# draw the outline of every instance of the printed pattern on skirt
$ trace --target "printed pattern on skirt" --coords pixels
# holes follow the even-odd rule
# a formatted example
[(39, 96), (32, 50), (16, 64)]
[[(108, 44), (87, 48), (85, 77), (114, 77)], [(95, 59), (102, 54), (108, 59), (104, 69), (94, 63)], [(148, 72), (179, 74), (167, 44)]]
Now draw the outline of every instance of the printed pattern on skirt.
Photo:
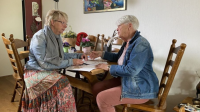
[(72, 90), (71, 86), (67, 78), (67, 77), (64, 76), (55, 71), (45, 71), (29, 70), (25, 70), (24, 78), (26, 87), (22, 99), (22, 108), (23, 112), (76, 112), (76, 108), (75, 101)]

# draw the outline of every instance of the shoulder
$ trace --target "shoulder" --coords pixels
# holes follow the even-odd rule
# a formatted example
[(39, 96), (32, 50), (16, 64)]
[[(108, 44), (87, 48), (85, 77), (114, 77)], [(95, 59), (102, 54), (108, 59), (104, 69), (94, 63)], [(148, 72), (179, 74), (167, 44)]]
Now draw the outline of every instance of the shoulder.
[(32, 40), (30, 41), (36, 41), (41, 40), (39, 41), (44, 40), (42, 41), (46, 40), (46, 39), (43, 29), (40, 30), (34, 34)]
[(145, 50), (150, 48), (150, 45), (147, 39), (141, 36), (140, 36), (136, 39), (135, 44), (135, 52), (141, 52)]

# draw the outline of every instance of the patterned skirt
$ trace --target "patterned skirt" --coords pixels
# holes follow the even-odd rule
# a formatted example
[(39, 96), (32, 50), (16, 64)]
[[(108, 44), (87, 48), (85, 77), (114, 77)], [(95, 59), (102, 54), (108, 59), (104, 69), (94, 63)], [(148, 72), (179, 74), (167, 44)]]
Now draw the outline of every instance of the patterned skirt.
[(72, 90), (71, 86), (67, 78), (67, 77), (64, 76), (55, 71), (43, 71), (29, 70), (25, 70), (24, 78), (26, 86), (22, 99), (22, 108), (23, 112), (76, 112), (76, 108), (75, 101)]

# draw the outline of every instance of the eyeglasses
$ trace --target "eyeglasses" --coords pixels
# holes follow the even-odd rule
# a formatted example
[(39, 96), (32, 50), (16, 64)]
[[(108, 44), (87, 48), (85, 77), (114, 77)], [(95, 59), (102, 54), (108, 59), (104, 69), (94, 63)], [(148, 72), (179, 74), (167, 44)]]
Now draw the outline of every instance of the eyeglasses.
[(59, 22), (63, 25), (69, 26), (68, 25), (68, 24), (62, 21), (54, 20), (55, 21)]

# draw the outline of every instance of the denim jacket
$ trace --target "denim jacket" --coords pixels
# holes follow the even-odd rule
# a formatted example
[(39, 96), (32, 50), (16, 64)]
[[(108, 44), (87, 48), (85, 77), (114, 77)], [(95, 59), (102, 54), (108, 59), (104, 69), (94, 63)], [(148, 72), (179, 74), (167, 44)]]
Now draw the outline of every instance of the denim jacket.
[[(135, 35), (134, 35), (130, 41), (123, 61), (123, 65), (111, 65), (110, 68), (110, 74), (114, 77), (121, 77), (121, 82), (122, 90), (121, 99), (123, 98), (144, 99), (152, 99), (157, 97), (157, 95), (159, 88), (159, 82), (157, 77), (154, 71), (153, 72), (152, 63), (154, 58), (153, 55), (151, 47), (149, 43), (145, 38), (140, 35), (140, 32), (136, 31)], [(112, 62), (117, 62), (121, 55), (122, 55), (125, 45), (126, 47), (126, 41), (122, 46), (120, 50), (117, 54), (106, 52), (104, 54), (103, 59), (105, 59)]]
[[(58, 66), (51, 63), (45, 62), (44, 59), (45, 56), (48, 51), (46, 49), (46, 38), (49, 38), (45, 36), (44, 33), (43, 29), (34, 34), (34, 35), (31, 41), (30, 47), (29, 60), (26, 64), (25, 68), (29, 70), (53, 70), (63, 68), (65, 68), (69, 66), (73, 65), (73, 60), (71, 59), (77, 58), (81, 58), (81, 55), (83, 54), (77, 53), (64, 53), (64, 58), (61, 64), (59, 65)], [(59, 51), (64, 52), (62, 49)]]

